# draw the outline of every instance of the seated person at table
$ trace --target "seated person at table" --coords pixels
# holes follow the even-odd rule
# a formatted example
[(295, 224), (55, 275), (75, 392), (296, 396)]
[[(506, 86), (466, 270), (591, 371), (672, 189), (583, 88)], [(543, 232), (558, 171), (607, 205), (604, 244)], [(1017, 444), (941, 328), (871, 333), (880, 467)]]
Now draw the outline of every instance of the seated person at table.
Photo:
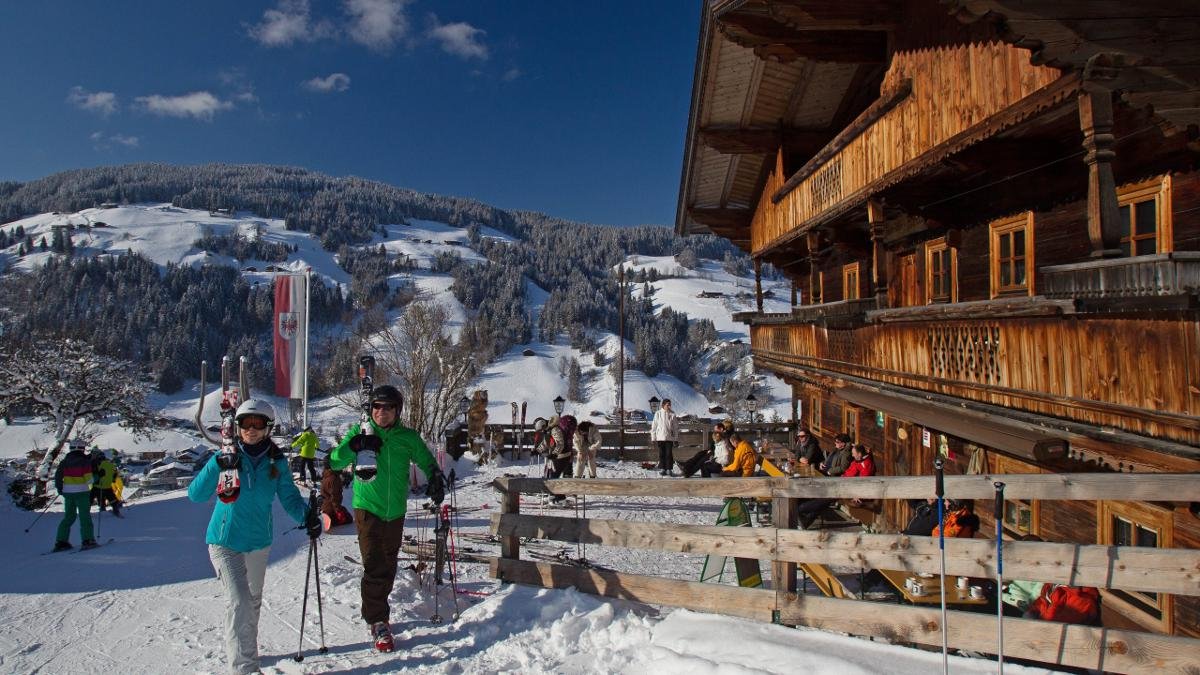
[(1043, 584), (1040, 595), (1030, 604), (1025, 616), (1029, 618), (1068, 623), (1074, 623), (1092, 626), (1100, 625), (1100, 593), (1095, 587), (1074, 587), (1058, 584)]
[[(875, 468), (869, 449), (859, 443), (849, 448), (850, 463), (840, 475), (845, 478), (850, 478), (862, 476), (874, 476)], [(816, 519), (819, 514), (838, 500), (834, 498), (821, 498), (802, 501), (797, 509), (800, 525), (807, 530)], [(863, 501), (856, 498), (849, 501), (856, 506), (863, 505)], [(846, 436), (842, 434), (839, 438)]]
[[(974, 505), (973, 500), (961, 500), (945, 499), (945, 506), (946, 510), (944, 536), (948, 538), (973, 538), (980, 525), (980, 520), (974, 513)], [(939, 537), (940, 531), (936, 524), (930, 536)]]
[(937, 498), (928, 498), (924, 500), (908, 500), (913, 510), (913, 515), (902, 532), (904, 535), (929, 536), (938, 525), (938, 512), (936, 506)]
[(1020, 617), (1025, 615), (1031, 605), (1041, 594), (1044, 583), (1024, 580), (1013, 580), (1004, 584), (1001, 597), (1004, 604), (1003, 611), (1005, 616), (1011, 616)]
[(850, 436), (844, 433), (840, 433), (835, 438), (833, 451), (817, 467), (820, 472), (828, 476), (841, 476), (849, 466), (852, 460), (850, 448), (851, 442)]
[(732, 461), (721, 469), (721, 476), (752, 477), (755, 472), (758, 460), (756, 453), (750, 443), (742, 437), (740, 433), (735, 431), (730, 436), (730, 441), (734, 446), (734, 455)]
[(796, 444), (792, 449), (797, 461), (801, 464), (815, 466), (820, 464), (824, 461), (825, 457), (816, 438), (812, 435), (807, 427), (802, 427), (797, 431), (796, 440)]
[(724, 466), (729, 463), (732, 449), (729, 445), (726, 435), (726, 429), (723, 423), (717, 422), (711, 432), (711, 439), (712, 447), (702, 451), (686, 461), (682, 462), (677, 462), (684, 477), (690, 477), (699, 471), (702, 477), (710, 477), (714, 474), (720, 474)]

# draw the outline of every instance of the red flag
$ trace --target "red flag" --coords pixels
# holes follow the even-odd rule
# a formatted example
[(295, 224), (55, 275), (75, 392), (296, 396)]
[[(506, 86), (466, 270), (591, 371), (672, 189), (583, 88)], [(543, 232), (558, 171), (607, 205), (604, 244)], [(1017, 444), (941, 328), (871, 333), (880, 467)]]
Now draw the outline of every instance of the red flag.
[(307, 335), (307, 281), (305, 275), (278, 275), (275, 280), (274, 362), (275, 372), (275, 394), (282, 397), (299, 398), (303, 397), (306, 372), (305, 356)]

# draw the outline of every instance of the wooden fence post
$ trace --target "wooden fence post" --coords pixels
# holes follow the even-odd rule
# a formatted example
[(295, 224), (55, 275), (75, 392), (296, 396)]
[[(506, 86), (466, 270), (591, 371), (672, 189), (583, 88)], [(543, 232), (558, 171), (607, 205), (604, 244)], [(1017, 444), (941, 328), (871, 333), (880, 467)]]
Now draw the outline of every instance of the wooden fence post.
[[(496, 486), (501, 490), (500, 509), (500, 514), (518, 514), (520, 510), (520, 498), (521, 494), (510, 487), (508, 479), (497, 479)], [(501, 536), (500, 541), (501, 557), (508, 559), (519, 559), (519, 544), (520, 538), (516, 535)]]
[[(779, 623), (779, 609), (789, 605), (789, 599), (794, 599), (798, 589), (797, 578), (797, 564), (793, 562), (786, 562), (778, 560), (778, 550), (776, 550), (776, 559), (772, 561), (772, 581), (776, 594), (776, 605), (773, 614), (773, 619)], [(784, 497), (774, 497), (772, 501), (772, 521), (778, 539), (778, 533), (780, 529), (794, 530), (798, 524), (798, 511), (799, 499)]]

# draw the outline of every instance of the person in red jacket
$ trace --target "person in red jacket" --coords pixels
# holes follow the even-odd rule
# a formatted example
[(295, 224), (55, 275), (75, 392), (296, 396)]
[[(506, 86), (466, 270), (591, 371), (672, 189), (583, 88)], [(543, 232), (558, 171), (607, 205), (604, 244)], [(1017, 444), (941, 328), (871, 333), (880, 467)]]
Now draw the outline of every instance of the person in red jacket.
[(1052, 621), (1096, 626), (1100, 625), (1100, 595), (1098, 589), (1091, 587), (1073, 587), (1065, 585), (1048, 583), (1043, 585), (1040, 595), (1029, 607), (1025, 617)]
[[(861, 444), (855, 444), (851, 449), (851, 462), (848, 468), (842, 475), (843, 478), (862, 477), (874, 476), (876, 473), (876, 469), (872, 454), (869, 448)], [(855, 506), (862, 506), (864, 503), (862, 499), (858, 498), (851, 498), (850, 503)]]

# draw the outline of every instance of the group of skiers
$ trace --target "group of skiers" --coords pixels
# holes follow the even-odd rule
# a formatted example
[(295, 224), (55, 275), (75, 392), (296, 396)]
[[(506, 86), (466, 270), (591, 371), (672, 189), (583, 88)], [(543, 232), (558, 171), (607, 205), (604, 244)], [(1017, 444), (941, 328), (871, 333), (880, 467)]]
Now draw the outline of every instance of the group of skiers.
[(87, 550), (98, 546), (94, 534), (94, 525), (89, 508), (95, 502), (102, 513), (110, 504), (115, 517), (123, 517), (120, 510), (123, 504), (114, 488), (120, 484), (120, 474), (115, 462), (96, 447), (89, 454), (82, 439), (73, 439), (68, 442), (68, 451), (56, 468), (54, 479), (55, 486), (64, 503), (64, 515), (58, 526), (53, 551), (57, 552), (74, 548), (70, 543), (70, 532), (77, 519), (80, 523), (81, 549)]
[[(547, 419), (538, 417), (534, 422), (533, 452), (545, 458), (545, 474), (546, 478), (583, 477), (597, 478), (596, 457), (603, 441), (598, 427), (588, 419), (579, 423), (573, 415), (565, 414)], [(559, 501), (565, 498), (560, 496), (555, 499)]]
[[(341, 470), (356, 463), (360, 451), (375, 454), (377, 473), (367, 481), (356, 475), (352, 504), (363, 568), (360, 590), (361, 615), (378, 650), (389, 653), (394, 648), (388, 600), (395, 580), (408, 500), (410, 468), (414, 463), (427, 477), (426, 495), (437, 505), (444, 500), (446, 482), (432, 454), (416, 431), (399, 423), (404, 400), (397, 388), (385, 384), (372, 390), (369, 420), (353, 426), (328, 457), (320, 487), (324, 498), (315, 509), (300, 494), (283, 452), (269, 436), (275, 420), (274, 408), (264, 400), (248, 399), (238, 407), (234, 419), (237, 429), (235, 466), (242, 486), (235, 501), (216, 501), (206, 534), (210, 558), (228, 599), (225, 634), (227, 656), (232, 673), (253, 673), (260, 669), (257, 641), (258, 624), (268, 555), (273, 540), (272, 505), (277, 498), (289, 515), (315, 540), (329, 526), (350, 518), (342, 505)], [(187, 489), (190, 500), (206, 503), (215, 494), (221, 467), (219, 452), (206, 463)]]

